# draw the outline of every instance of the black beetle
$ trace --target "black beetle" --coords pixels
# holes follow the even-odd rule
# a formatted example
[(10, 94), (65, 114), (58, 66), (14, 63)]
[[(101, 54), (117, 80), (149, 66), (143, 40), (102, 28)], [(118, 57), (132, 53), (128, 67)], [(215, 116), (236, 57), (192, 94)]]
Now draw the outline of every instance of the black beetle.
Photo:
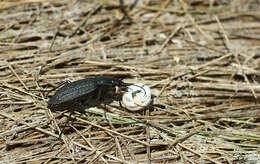
[(96, 101), (101, 98), (105, 96), (109, 91), (110, 89), (115, 90), (116, 85), (117, 86), (122, 89), (128, 88), (126, 87), (132, 84), (128, 83), (125, 83), (121, 80), (114, 78), (109, 78), (101, 76), (98, 77), (81, 79), (70, 83), (68, 83), (56, 91), (56, 93), (49, 99), (48, 104), (48, 108), (54, 110), (72, 109), (75, 108), (77, 109), (83, 107), (85, 102), (89, 101)]

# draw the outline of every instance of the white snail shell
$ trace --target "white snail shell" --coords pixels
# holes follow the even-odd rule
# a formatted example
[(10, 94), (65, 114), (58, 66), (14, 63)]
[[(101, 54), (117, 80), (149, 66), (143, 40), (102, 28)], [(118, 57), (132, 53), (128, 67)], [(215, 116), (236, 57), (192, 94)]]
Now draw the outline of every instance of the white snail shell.
[(126, 93), (124, 93), (122, 100), (124, 107), (131, 111), (137, 111), (142, 109), (149, 105), (151, 102), (151, 92), (150, 88), (146, 85), (139, 83), (135, 84), (134, 84), (128, 87), (128, 89)]

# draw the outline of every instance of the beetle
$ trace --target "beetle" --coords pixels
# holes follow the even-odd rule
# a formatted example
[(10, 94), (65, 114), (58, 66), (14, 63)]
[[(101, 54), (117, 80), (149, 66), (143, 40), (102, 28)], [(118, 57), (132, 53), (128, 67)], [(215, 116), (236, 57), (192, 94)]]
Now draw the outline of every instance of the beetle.
[(94, 100), (95, 101), (103, 98), (109, 91), (114, 90), (115, 90), (116, 85), (117, 86), (122, 89), (126, 89), (132, 83), (125, 83), (121, 80), (115, 78), (111, 78), (100, 76), (97, 77), (81, 79), (67, 84), (57, 90), (53, 96), (49, 99), (47, 108), (54, 110), (62, 110), (68, 108), (66, 109), (80, 108), (84, 106), (86, 102), (90, 102)]

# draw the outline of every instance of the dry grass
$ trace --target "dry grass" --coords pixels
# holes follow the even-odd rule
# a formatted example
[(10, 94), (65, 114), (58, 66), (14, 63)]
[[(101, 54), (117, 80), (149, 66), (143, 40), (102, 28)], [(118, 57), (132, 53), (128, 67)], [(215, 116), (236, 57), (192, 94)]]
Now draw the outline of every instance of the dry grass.
[[(64, 1), (20, 0), (22, 1), (0, 2), (0, 123), (0, 163), (61, 163), (183, 163), (187, 164), (204, 163), (257, 163), (260, 159), (260, 107), (259, 103), (260, 91), (259, 79), (260, 41), (260, 2), (256, 0), (234, 0), (230, 1), (218, 0), (207, 1), (195, 0), (190, 1), (150, 0), (141, 0), (130, 10), (133, 0), (126, 1), (121, 7), (119, 1), (100, 0), (96, 1)], [(104, 75), (122, 79), (126, 82), (141, 82), (150, 86), (154, 96), (153, 105), (144, 111), (135, 113), (120, 108), (118, 102), (111, 103), (106, 108), (96, 107), (86, 109), (84, 113), (73, 113), (73, 120), (67, 125), (61, 138), (57, 135), (69, 114), (46, 109), (48, 98), (41, 93), (29, 91), (28, 89), (49, 89), (66, 79), (73, 81), (97, 75)], [(129, 15), (130, 21), (124, 13)]]

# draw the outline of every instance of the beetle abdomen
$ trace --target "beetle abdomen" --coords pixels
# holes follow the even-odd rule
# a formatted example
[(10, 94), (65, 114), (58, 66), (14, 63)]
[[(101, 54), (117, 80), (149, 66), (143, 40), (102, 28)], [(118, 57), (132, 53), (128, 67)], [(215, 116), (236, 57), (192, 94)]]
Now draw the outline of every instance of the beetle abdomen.
[(97, 84), (94, 78), (86, 78), (88, 79), (84, 79), (73, 82), (66, 85), (59, 89), (50, 99), (48, 103), (48, 107), (51, 108), (53, 107), (51, 106), (57, 106), (61, 105), (62, 106), (64, 104), (75, 101), (79, 98), (80, 98), (90, 93), (96, 89), (97, 88)]

